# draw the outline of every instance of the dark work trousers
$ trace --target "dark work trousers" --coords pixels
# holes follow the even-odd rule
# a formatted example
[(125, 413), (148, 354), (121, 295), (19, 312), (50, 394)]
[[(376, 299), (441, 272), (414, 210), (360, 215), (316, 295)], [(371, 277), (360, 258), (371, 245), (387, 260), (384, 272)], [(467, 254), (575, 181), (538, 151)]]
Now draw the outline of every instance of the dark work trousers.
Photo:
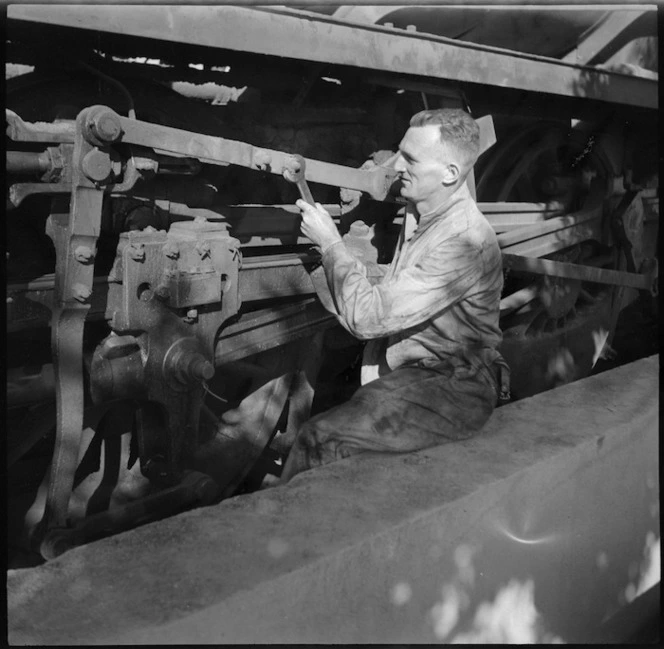
[(359, 388), (348, 401), (311, 418), (299, 431), (283, 470), (281, 481), (286, 482), (297, 473), (366, 451), (393, 452), (400, 453), (420, 450), (447, 442), (469, 438), (480, 430), (488, 420), (496, 405), (500, 387), (497, 381), (498, 370), (481, 362), (455, 357), (445, 361), (428, 359), (397, 368), (388, 374)]

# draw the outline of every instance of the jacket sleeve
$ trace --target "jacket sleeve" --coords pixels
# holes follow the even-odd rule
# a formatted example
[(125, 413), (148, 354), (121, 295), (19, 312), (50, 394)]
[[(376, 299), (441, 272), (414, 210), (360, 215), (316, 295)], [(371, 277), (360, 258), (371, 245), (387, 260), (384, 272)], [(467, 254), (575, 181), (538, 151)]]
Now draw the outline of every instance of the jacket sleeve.
[(393, 277), (384, 278), (379, 284), (372, 285), (367, 276), (367, 268), (350, 254), (343, 243), (338, 243), (327, 249), (323, 256), (323, 265), (340, 323), (351, 333), (362, 340), (387, 336), (421, 324), (460, 300), (479, 280), (482, 274), (483, 266), (480, 249), (463, 237), (455, 236), (442, 242), (416, 265), (406, 268)]

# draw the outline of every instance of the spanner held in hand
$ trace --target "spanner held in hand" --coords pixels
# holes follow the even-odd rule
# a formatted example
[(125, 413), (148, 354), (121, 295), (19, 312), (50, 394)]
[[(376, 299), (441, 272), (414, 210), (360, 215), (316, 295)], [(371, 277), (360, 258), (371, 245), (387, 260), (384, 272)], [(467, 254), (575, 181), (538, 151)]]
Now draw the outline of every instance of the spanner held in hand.
[(284, 169), (283, 174), (284, 178), (290, 182), (295, 183), (303, 200), (312, 206), (316, 206), (305, 177), (305, 160), (301, 155), (293, 154)]

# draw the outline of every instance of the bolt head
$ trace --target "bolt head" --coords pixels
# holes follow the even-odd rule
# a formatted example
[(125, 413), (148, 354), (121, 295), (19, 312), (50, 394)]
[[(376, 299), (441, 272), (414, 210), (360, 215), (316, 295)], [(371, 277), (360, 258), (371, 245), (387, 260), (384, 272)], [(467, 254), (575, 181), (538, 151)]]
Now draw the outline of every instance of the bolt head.
[(93, 256), (93, 252), (90, 247), (81, 245), (76, 247), (74, 251), (74, 257), (78, 262), (82, 263), (86, 263), (92, 260)]
[(257, 168), (261, 170), (267, 170), (272, 161), (272, 157), (270, 153), (264, 150), (261, 150), (256, 152), (254, 156), (254, 162)]
[(77, 283), (72, 288), (72, 294), (75, 300), (84, 303), (88, 301), (92, 294), (91, 289), (87, 286), (83, 284)]
[(177, 245), (171, 242), (172, 243), (166, 243), (163, 248), (163, 253), (166, 257), (174, 260), (178, 258), (180, 254), (179, 250)]
[(135, 157), (134, 162), (136, 170), (142, 172), (158, 172), (158, 161), (147, 158), (143, 158)]
[(118, 117), (114, 112), (107, 110), (103, 110), (93, 115), (89, 123), (90, 128), (101, 141), (111, 143), (117, 141), (122, 134), (122, 128)]
[(198, 313), (197, 309), (189, 309), (186, 314), (187, 315), (183, 318), (185, 322), (190, 324), (196, 322), (198, 318)]
[(81, 162), (81, 168), (86, 177), (92, 181), (98, 183), (106, 181), (112, 174), (112, 163), (109, 155), (96, 148), (91, 150), (86, 154)]
[(196, 246), (196, 250), (198, 251), (200, 258), (204, 258), (210, 254), (211, 248), (209, 241), (200, 241)]
[(144, 261), (146, 256), (144, 244), (136, 243), (132, 243), (129, 249), (129, 255), (131, 259), (135, 261), (140, 262)]
[(157, 298), (163, 301), (169, 300), (171, 294), (170, 287), (162, 285), (157, 287), (154, 293)]

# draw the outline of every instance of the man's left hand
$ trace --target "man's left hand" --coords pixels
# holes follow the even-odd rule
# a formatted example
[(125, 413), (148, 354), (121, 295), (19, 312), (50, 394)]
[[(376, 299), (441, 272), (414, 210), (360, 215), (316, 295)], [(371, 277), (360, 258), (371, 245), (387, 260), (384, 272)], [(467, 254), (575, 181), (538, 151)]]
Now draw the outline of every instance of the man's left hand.
[(313, 207), (301, 199), (296, 201), (296, 205), (302, 212), (301, 232), (324, 252), (328, 248), (332, 245), (342, 240), (336, 225), (328, 212), (318, 203)]

